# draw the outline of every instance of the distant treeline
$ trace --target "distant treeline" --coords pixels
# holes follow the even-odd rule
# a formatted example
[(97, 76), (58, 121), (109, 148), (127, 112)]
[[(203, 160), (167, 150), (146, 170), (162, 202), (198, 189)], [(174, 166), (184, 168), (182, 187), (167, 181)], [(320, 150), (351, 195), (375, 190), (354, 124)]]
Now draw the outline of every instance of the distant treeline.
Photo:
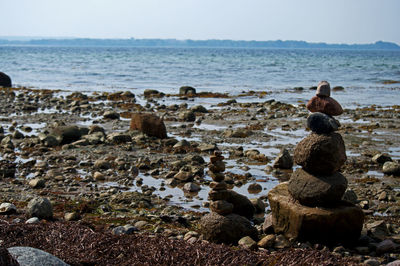
[(133, 38), (129, 39), (96, 39), (86, 38), (64, 39), (44, 39), (22, 40), (9, 40), (0, 38), (0, 45), (28, 45), (39, 46), (43, 45), (50, 46), (108, 46), (131, 47), (200, 47), (249, 48), (289, 48), (312, 49), (355, 49), (359, 50), (364, 49), (372, 50), (370, 49), (399, 50), (400, 46), (394, 43), (379, 41), (372, 44), (338, 44), (316, 43), (311, 43), (303, 41), (283, 41), (279, 40), (275, 41), (245, 41), (223, 40), (187, 40), (165, 39), (137, 39)]

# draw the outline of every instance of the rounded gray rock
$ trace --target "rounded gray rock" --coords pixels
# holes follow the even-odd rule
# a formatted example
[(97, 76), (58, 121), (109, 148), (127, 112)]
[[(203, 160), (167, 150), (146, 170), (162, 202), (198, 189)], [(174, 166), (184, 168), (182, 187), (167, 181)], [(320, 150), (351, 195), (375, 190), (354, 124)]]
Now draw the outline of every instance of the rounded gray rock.
[(384, 174), (391, 175), (400, 176), (400, 164), (398, 162), (388, 161), (383, 164), (382, 170)]
[(28, 203), (27, 210), (27, 214), (31, 217), (37, 217), (40, 219), (52, 219), (53, 217), (53, 211), (51, 203), (47, 198), (34, 198)]
[(205, 240), (217, 243), (236, 244), (242, 237), (249, 236), (254, 239), (258, 239), (258, 233), (255, 227), (252, 226), (249, 220), (242, 216), (233, 213), (225, 216), (223, 216), (213, 212), (205, 215), (201, 219), (199, 223), (200, 232)]
[(338, 130), (339, 126), (335, 119), (328, 115), (323, 113), (317, 112), (310, 114), (307, 120), (307, 127), (313, 132), (319, 134), (327, 134)]
[(21, 266), (41, 266), (45, 265), (60, 266), (69, 266), (65, 262), (51, 254), (41, 250), (35, 248), (29, 247), (12, 247), (8, 249), (9, 253), (14, 257)]
[(341, 173), (337, 172), (331, 175), (323, 176), (314, 176), (299, 168), (292, 175), (289, 181), (288, 186), (289, 193), (302, 204), (308, 206), (331, 206), (336, 203), (340, 202), (347, 188), (348, 183), (346, 178)]

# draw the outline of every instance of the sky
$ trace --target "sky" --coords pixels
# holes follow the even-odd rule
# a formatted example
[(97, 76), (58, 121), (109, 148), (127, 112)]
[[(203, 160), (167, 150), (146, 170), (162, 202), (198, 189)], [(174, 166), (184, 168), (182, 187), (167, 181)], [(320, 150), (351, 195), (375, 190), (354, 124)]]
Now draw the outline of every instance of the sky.
[(394, 42), (400, 45), (400, 0), (0, 0), (1, 19), (0, 28), (0, 36), (80, 37), (95, 38), (163, 38), (203, 40), (207, 39), (256, 40), (301, 40), (311, 42), (342, 43), (372, 43), (380, 40)]

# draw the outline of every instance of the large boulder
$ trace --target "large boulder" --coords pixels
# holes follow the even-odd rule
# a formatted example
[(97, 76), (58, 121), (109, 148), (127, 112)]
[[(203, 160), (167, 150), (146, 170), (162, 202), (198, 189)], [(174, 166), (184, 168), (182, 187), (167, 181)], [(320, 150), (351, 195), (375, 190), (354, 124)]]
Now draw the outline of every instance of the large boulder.
[(242, 237), (249, 236), (253, 238), (253, 239), (257, 239), (258, 234), (256, 228), (251, 225), (251, 222), (244, 217), (233, 213), (225, 216), (212, 212), (202, 217), (199, 223), (199, 231), (203, 236), (204, 239), (215, 243), (236, 244)]
[(337, 172), (331, 175), (325, 176), (314, 176), (299, 168), (292, 175), (289, 181), (288, 186), (289, 193), (303, 205), (312, 206), (333, 206), (337, 203), (341, 201), (342, 197), (346, 190), (348, 184), (347, 180), (341, 173)]
[(347, 158), (346, 155), (344, 142), (340, 134), (334, 132), (329, 134), (318, 134), (312, 133), (297, 144), (294, 151), (294, 159), (295, 163), (302, 166), (309, 173), (317, 175), (330, 175), (338, 171), (345, 162)]
[(309, 111), (314, 112), (319, 112), (324, 113), (328, 115), (335, 116), (339, 115), (343, 113), (343, 110), (341, 106), (337, 101), (330, 97), (322, 96), (313, 96), (308, 102), (306, 106)]
[(136, 113), (132, 115), (130, 125), (130, 130), (138, 130), (150, 136), (156, 137), (162, 139), (167, 138), (167, 134), (165, 125), (162, 119), (157, 116), (153, 114), (137, 113)]
[(343, 244), (350, 244), (354, 243), (359, 239), (363, 225), (364, 217), (363, 211), (358, 207), (350, 203), (343, 201), (333, 208), (313, 207), (304, 206), (294, 200), (288, 191), (288, 183), (284, 182), (272, 189), (268, 194), (268, 198), (272, 213), (272, 223), (275, 233), (284, 235), (289, 239), (297, 239), (301, 241), (309, 241), (330, 244), (342, 243)]
[(3, 87), (11, 87), (12, 85), (11, 78), (9, 76), (2, 72), (0, 72), (0, 86)]

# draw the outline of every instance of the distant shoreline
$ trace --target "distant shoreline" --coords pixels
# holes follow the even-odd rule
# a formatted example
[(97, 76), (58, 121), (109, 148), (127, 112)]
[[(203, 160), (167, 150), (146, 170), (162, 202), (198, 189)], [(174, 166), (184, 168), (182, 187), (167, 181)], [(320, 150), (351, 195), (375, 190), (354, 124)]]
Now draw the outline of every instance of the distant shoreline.
[(8, 46), (12, 45), (25, 46), (52, 46), (85, 47), (98, 47), (102, 46), (111, 47), (154, 47), (199, 48), (266, 48), (289, 49), (333, 49), (356, 50), (400, 50), (400, 46), (395, 43), (379, 41), (369, 44), (339, 44), (313, 43), (302, 41), (283, 41), (279, 40), (273, 41), (246, 41), (224, 40), (187, 40), (165, 39), (137, 39), (133, 38), (129, 39), (102, 39), (80, 38), (73, 38), (57, 39), (59, 38), (17, 40), (4, 37), (0, 37), (0, 46)]

